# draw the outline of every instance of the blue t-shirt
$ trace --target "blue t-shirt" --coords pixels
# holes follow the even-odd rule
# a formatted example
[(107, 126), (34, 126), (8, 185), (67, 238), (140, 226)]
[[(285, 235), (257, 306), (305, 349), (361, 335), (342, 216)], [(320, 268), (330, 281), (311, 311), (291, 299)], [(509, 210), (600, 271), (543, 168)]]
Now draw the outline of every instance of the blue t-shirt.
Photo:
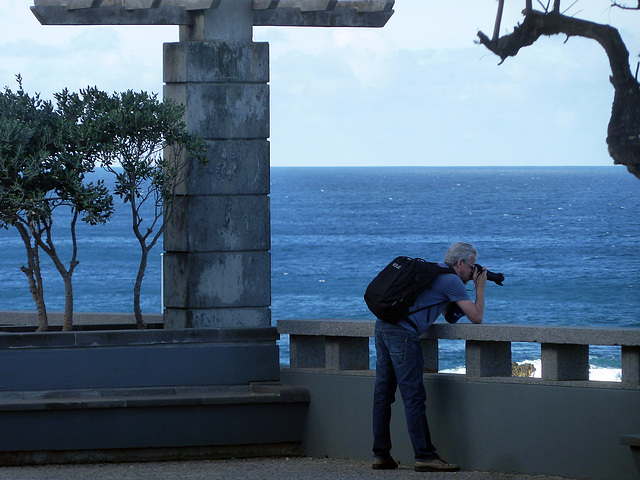
[[(430, 306), (408, 317), (418, 328), (418, 334), (421, 335), (434, 323), (450, 302), (470, 300), (469, 294), (463, 282), (457, 274), (442, 274), (438, 276), (429, 289), (420, 294), (415, 303), (410, 309), (411, 312), (421, 308)], [(406, 321), (401, 321), (397, 324), (412, 331), (416, 331), (414, 327)]]

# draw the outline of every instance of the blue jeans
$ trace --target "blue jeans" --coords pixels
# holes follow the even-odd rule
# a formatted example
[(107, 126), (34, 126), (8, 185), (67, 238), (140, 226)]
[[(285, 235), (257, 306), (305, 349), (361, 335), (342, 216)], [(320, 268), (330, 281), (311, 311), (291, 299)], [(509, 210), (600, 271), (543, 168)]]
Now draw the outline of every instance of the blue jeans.
[(376, 380), (373, 405), (373, 431), (374, 441), (373, 448), (374, 456), (378, 458), (389, 457), (392, 446), (390, 432), (391, 406), (395, 399), (395, 390), (399, 387), (404, 405), (408, 431), (413, 447), (416, 461), (432, 459), (438, 456), (431, 440), (426, 414), (426, 395), (423, 382), (424, 361), (418, 335), (402, 327), (377, 320), (375, 330), (375, 342), (377, 358), (376, 365)]

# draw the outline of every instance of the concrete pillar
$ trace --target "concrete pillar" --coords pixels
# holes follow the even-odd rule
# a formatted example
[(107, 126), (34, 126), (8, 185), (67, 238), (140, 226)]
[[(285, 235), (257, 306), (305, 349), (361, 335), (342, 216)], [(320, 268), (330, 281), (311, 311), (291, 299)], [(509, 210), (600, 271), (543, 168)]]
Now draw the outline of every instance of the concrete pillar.
[(306, 335), (290, 335), (289, 343), (290, 347), (290, 368), (309, 368), (329, 370), (369, 370), (369, 339), (364, 337), (321, 336)]
[(166, 328), (248, 327), (269, 327), (271, 322), (270, 258), (269, 155), (269, 44), (252, 42), (252, 0), (222, 0), (219, 8), (199, 13), (193, 27), (180, 26), (180, 42), (164, 44), (164, 97), (186, 105), (185, 121), (188, 129), (202, 136), (207, 142), (207, 163), (201, 167), (186, 159), (185, 183), (180, 185), (173, 213), (167, 218), (164, 236), (164, 295)]
[(561, 381), (584, 380), (589, 380), (589, 345), (555, 344), (541, 343), (541, 366), (542, 372), (541, 376), (543, 380)]
[(636, 346), (623, 346), (622, 349), (621, 361), (622, 373), (622, 382), (625, 384), (629, 384), (636, 385), (640, 384), (640, 347)]
[(466, 374), (471, 377), (510, 377), (512, 374), (511, 361), (511, 343), (506, 341), (483, 341), (467, 340), (465, 349), (466, 363)]
[(420, 340), (424, 362), (424, 373), (438, 373), (439, 369), (438, 341), (437, 338), (420, 338)]

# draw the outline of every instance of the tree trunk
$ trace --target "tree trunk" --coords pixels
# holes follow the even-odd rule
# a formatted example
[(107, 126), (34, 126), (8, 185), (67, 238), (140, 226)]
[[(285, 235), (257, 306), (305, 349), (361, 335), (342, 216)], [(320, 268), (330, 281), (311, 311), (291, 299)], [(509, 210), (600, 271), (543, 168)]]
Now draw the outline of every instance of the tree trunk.
[(47, 331), (49, 328), (45, 302), (44, 300), (43, 285), (39, 261), (38, 248), (36, 244), (35, 249), (31, 244), (31, 238), (28, 230), (23, 224), (15, 224), (25, 245), (27, 254), (28, 267), (23, 266), (21, 269), (27, 277), (31, 294), (36, 305), (38, 317), (38, 326), (37, 331)]
[(134, 314), (137, 328), (142, 329), (146, 328), (143, 319), (140, 302), (141, 292), (141, 287), (147, 265), (149, 249), (142, 245), (141, 246), (142, 253), (141, 256), (138, 271), (133, 291), (134, 295)]
[[(71, 223), (72, 255), (68, 270), (65, 267), (58, 255), (52, 240), (51, 231), (52, 226), (50, 223), (43, 226), (43, 231), (37, 231), (32, 228), (32, 233), (37, 244), (51, 259), (63, 279), (65, 290), (65, 306), (63, 326), (62, 331), (68, 331), (72, 330), (73, 324), (73, 297), (72, 276), (75, 268), (79, 263), (77, 260), (77, 240), (75, 227), (77, 222), (78, 213), (75, 209)], [(46, 242), (41, 235), (46, 232)]]
[(73, 297), (72, 276), (71, 272), (62, 275), (64, 280), (65, 294), (65, 305), (63, 326), (62, 331), (71, 331), (73, 327)]

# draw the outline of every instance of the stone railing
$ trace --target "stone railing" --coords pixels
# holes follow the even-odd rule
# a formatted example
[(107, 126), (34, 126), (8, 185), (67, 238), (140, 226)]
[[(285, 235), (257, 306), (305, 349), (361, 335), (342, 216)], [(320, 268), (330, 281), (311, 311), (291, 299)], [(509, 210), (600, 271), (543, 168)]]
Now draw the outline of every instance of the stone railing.
[[(640, 386), (640, 328), (621, 328), (613, 329), (590, 327), (549, 326), (446, 324), (435, 323), (421, 340), (426, 372), (435, 373), (439, 371), (438, 340), (465, 340), (466, 377), (512, 377), (512, 342), (520, 342), (541, 344), (541, 381), (589, 381), (589, 346), (621, 346), (622, 385), (631, 387)], [(279, 320), (278, 333), (289, 335), (290, 369), (320, 369), (328, 371), (369, 370), (370, 338), (374, 336), (375, 320)]]

